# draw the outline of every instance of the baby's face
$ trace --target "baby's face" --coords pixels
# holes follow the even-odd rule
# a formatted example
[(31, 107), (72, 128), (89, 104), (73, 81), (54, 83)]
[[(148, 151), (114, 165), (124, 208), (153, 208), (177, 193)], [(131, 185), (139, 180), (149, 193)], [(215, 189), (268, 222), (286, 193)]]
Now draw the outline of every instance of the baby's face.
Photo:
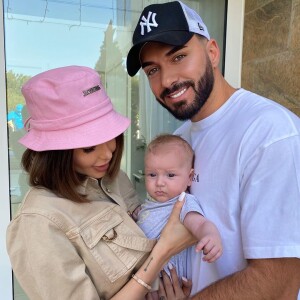
[(168, 200), (173, 198), (181, 193), (181, 192), (186, 191), (187, 187), (191, 185), (193, 172), (191, 168), (190, 163), (187, 159), (183, 148), (176, 145), (164, 145), (166, 146), (161, 146), (153, 152), (148, 152), (145, 158), (145, 182), (147, 191), (150, 196), (160, 202), (165, 202)]

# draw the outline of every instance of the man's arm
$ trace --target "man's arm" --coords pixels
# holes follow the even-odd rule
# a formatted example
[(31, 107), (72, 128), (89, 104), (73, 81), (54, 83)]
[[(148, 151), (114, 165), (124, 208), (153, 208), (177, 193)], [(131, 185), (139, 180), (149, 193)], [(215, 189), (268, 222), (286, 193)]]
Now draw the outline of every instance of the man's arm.
[(294, 258), (276, 258), (272, 259), (253, 259), (248, 261), (248, 265), (245, 269), (216, 282), (206, 288), (191, 298), (197, 300), (205, 299), (206, 300), (217, 300), (222, 299), (239, 300), (243, 299), (256, 300), (270, 299), (283, 300), (288, 300), (297, 299), (298, 292), (300, 287), (300, 259)]

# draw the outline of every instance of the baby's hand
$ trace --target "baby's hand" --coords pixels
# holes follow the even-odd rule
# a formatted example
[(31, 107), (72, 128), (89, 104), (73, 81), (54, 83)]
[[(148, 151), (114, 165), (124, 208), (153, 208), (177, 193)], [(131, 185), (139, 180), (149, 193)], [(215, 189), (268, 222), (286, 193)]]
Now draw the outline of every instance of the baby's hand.
[(139, 213), (141, 209), (141, 205), (139, 205), (132, 213), (131, 215), (134, 221), (136, 222), (138, 219), (138, 213)]
[(205, 236), (200, 240), (196, 246), (196, 252), (200, 252), (202, 249), (204, 255), (203, 260), (208, 262), (211, 263), (218, 259), (222, 254), (223, 250), (222, 245), (221, 238), (219, 234), (215, 234), (213, 235), (209, 235)]

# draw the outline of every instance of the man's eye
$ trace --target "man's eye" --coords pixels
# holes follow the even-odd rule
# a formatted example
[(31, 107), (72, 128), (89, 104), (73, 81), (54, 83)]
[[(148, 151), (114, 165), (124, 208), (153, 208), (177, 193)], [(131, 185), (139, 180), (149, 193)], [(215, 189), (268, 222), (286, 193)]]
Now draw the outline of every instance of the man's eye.
[(151, 76), (155, 74), (158, 69), (159, 68), (153, 68), (147, 71), (147, 76)]
[(84, 153), (89, 153), (94, 151), (95, 149), (95, 147), (91, 147), (87, 148), (84, 148), (82, 149)]
[(169, 172), (168, 177), (172, 178), (176, 176), (175, 175), (174, 173), (170, 173)]
[(183, 59), (186, 55), (181, 54), (181, 55), (176, 56), (174, 59), (174, 61), (179, 61)]

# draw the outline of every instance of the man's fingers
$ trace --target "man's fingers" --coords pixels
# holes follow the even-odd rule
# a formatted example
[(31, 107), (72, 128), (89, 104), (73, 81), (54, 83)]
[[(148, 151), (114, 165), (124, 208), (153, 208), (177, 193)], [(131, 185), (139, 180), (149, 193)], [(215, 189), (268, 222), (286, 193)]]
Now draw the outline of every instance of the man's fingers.
[(165, 294), (168, 295), (168, 294), (173, 293), (173, 286), (170, 278), (166, 272), (164, 271), (162, 271), (162, 277), (164, 288)]
[(182, 288), (183, 292), (186, 297), (190, 296), (190, 295), (192, 288), (192, 280), (186, 279), (188, 278), (183, 277), (182, 280)]
[[(159, 285), (158, 296), (159, 300), (165, 300), (167, 299), (166, 294), (165, 288), (164, 285), (163, 280), (164, 279), (160, 278)], [(162, 271), (162, 276), (164, 276), (163, 272), (165, 271)]]
[(168, 267), (170, 271), (171, 278), (173, 285), (174, 286), (172, 286), (175, 293), (176, 295), (181, 289), (181, 287), (180, 282), (175, 268), (169, 261), (168, 266)]
[(155, 292), (151, 292), (147, 293), (146, 298), (146, 300), (159, 300), (158, 291), (153, 291)]

